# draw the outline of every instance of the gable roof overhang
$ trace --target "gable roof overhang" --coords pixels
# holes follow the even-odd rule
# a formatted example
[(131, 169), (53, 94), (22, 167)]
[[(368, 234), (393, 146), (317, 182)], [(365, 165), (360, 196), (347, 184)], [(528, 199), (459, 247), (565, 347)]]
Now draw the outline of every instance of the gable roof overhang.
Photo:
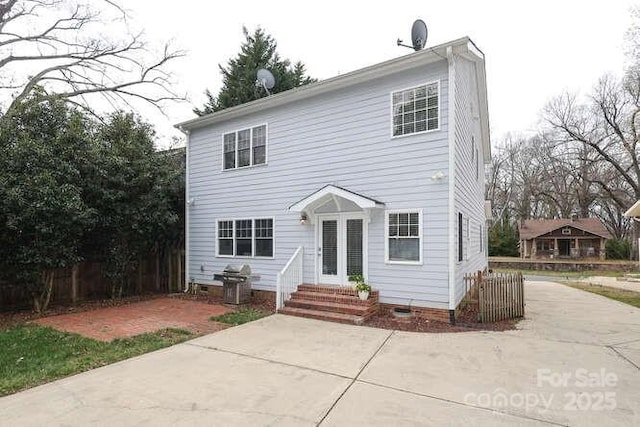
[(634, 205), (629, 208), (623, 215), (626, 217), (635, 218), (640, 218), (640, 200), (638, 200)]
[(288, 210), (292, 212), (305, 212), (312, 220), (316, 210), (330, 201), (334, 201), (339, 211), (341, 204), (339, 199), (343, 199), (355, 205), (368, 215), (371, 209), (380, 208), (384, 208), (385, 204), (372, 198), (365, 196), (334, 185), (326, 185), (326, 186), (300, 200), (289, 207)]
[(341, 90), (349, 86), (390, 75), (398, 72), (423, 66), (445, 60), (449, 48), (454, 54), (466, 56), (477, 64), (476, 68), (479, 96), (479, 105), (484, 156), (486, 162), (490, 161), (490, 146), (487, 97), (484, 55), (467, 36), (462, 38), (413, 53), (318, 82), (299, 87), (243, 104), (189, 120), (176, 124), (175, 127), (186, 133), (192, 130), (249, 115), (330, 92)]

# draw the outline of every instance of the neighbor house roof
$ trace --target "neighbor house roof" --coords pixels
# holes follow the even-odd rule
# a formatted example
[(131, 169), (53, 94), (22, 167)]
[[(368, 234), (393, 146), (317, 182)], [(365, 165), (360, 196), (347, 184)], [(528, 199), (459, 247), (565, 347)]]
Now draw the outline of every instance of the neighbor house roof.
[(576, 219), (551, 219), (523, 220), (519, 225), (519, 231), (521, 240), (529, 240), (567, 226), (573, 227), (607, 239), (612, 238), (609, 232), (598, 218), (578, 218)]
[(351, 85), (361, 83), (405, 70), (448, 59), (451, 54), (459, 55), (476, 63), (476, 76), (478, 83), (478, 94), (480, 118), (480, 124), (485, 163), (491, 160), (491, 149), (489, 129), (488, 109), (484, 55), (468, 36), (459, 39), (409, 54), (338, 76), (285, 91), (253, 101), (179, 123), (175, 127), (185, 132), (195, 129), (248, 115), (308, 98), (332, 91), (341, 90)]

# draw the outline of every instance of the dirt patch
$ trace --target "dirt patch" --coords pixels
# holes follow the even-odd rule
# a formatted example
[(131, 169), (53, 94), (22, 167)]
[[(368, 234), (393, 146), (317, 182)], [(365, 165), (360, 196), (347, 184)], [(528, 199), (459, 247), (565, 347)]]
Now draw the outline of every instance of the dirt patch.
[(438, 321), (425, 319), (420, 317), (414, 316), (407, 318), (398, 318), (393, 315), (390, 310), (381, 310), (366, 322), (365, 326), (375, 327), (379, 328), (413, 332), (436, 333), (466, 332), (483, 330), (486, 331), (503, 331), (516, 329), (518, 319), (514, 320), (505, 320), (493, 323), (489, 323), (485, 324), (477, 322), (477, 314), (470, 311), (463, 313), (456, 321), (456, 325)]

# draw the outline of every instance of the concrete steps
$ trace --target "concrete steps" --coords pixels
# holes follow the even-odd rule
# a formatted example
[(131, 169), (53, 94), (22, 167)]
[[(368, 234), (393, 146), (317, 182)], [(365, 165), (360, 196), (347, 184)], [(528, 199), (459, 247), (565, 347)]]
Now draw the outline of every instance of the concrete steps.
[(354, 289), (347, 287), (301, 284), (297, 291), (291, 294), (291, 298), (285, 302), (285, 307), (278, 312), (295, 316), (345, 323), (361, 324), (376, 313), (379, 307), (379, 291), (372, 291), (367, 300), (361, 300)]

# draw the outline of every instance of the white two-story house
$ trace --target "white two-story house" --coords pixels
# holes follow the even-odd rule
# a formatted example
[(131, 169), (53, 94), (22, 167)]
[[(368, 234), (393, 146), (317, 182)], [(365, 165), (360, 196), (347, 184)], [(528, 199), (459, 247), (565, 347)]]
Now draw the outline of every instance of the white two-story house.
[[(260, 279), (252, 284), (253, 290), (276, 291), (279, 276), (293, 276), (293, 281), (313, 285), (348, 285), (348, 276), (360, 272), (379, 294), (380, 304), (410, 306), (427, 315), (454, 320), (455, 312), (466, 291), (463, 276), (487, 268), (484, 167), (491, 160), (484, 55), (469, 38), (463, 38), (349, 73), (181, 123), (177, 127), (187, 134), (187, 170), (186, 281), (191, 284), (221, 285), (212, 278), (228, 264), (248, 264)], [(286, 300), (291, 290), (282, 289), (282, 299)]]

